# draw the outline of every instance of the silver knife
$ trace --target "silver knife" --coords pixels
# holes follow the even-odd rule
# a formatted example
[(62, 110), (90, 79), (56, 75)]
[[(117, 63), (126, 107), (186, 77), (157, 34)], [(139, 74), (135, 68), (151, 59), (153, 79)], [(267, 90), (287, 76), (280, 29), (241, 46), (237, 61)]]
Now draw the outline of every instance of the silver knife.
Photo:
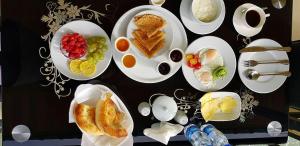
[(280, 51), (291, 52), (292, 48), (290, 47), (263, 47), (257, 46), (254, 46), (250, 47), (244, 48), (239, 51), (240, 53), (247, 52), (256, 52), (271, 51)]

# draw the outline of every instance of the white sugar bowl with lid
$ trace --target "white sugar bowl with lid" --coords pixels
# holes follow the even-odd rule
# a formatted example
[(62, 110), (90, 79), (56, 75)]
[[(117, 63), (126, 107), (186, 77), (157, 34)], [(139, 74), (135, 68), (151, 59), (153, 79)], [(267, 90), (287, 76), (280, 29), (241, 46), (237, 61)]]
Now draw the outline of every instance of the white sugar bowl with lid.
[[(155, 94), (151, 96), (149, 100), (150, 105), (152, 108), (152, 110), (154, 117), (160, 121), (169, 121), (173, 119), (176, 115), (177, 111), (178, 110), (176, 101), (171, 97), (167, 96), (163, 94)], [(151, 100), (153, 96), (157, 96), (153, 103), (151, 105)]]

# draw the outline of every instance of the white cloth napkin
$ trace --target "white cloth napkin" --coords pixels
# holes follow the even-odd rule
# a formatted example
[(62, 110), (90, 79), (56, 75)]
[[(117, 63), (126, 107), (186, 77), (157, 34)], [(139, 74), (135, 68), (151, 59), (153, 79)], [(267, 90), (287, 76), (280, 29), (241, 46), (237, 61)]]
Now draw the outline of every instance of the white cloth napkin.
[[(98, 100), (104, 97), (104, 93), (109, 92), (113, 93), (113, 96), (111, 98), (114, 102), (120, 111), (124, 112), (126, 116), (122, 123), (122, 125), (127, 128), (126, 129), (128, 133), (127, 137), (120, 138), (116, 138), (104, 135), (99, 136), (95, 136), (88, 134), (79, 127), (83, 134), (83, 138), (85, 138), (89, 140), (87, 141), (97, 146), (120, 146), (130, 138), (133, 130), (133, 121), (131, 116), (125, 105), (123, 103), (119, 98), (118, 96), (114, 94), (110, 89), (102, 85), (83, 84), (79, 86), (78, 87), (75, 92), (74, 98), (71, 103), (69, 111), (69, 123), (74, 123), (76, 122), (73, 116), (73, 111), (77, 104), (82, 103), (86, 104), (87, 105), (95, 107)], [(86, 139), (85, 141), (82, 142), (86, 142)]]
[[(89, 140), (85, 134), (83, 134), (82, 137), (81, 146), (103, 146), (100, 144), (101, 145), (97, 145), (93, 143)], [(119, 146), (133, 146), (134, 140), (133, 142), (133, 137), (130, 135), (124, 142), (124, 143)]]
[(155, 123), (151, 125), (151, 128), (147, 128), (143, 130), (144, 135), (149, 137), (162, 143), (166, 145), (168, 144), (170, 137), (171, 137), (175, 136), (181, 132), (184, 128), (182, 125), (178, 124), (172, 124), (168, 122), (162, 122), (158, 123)]

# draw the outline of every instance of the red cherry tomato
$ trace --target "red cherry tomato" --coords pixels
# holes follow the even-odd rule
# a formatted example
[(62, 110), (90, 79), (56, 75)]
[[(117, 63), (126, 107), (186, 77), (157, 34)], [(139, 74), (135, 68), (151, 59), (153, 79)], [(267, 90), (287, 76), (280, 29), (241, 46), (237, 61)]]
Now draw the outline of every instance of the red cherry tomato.
[(193, 66), (195, 69), (200, 69), (201, 68), (201, 64), (199, 62)]

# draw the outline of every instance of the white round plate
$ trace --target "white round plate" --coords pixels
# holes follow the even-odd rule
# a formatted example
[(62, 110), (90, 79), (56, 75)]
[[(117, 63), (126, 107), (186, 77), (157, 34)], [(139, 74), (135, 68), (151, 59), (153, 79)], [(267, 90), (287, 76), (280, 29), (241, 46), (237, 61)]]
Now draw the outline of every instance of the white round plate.
[[(120, 70), (126, 75), (130, 78), (136, 81), (143, 83), (155, 83), (163, 81), (169, 78), (177, 72), (181, 68), (181, 63), (172, 63), (168, 58), (168, 53), (164, 53), (164, 55), (160, 55), (154, 58), (155, 61), (150, 61), (138, 55), (135, 56), (137, 61), (136, 65), (132, 68), (127, 68), (123, 66), (121, 59), (123, 54), (118, 52), (116, 49), (113, 49), (113, 58), (117, 65)], [(112, 33), (111, 40), (112, 44), (114, 44), (115, 40), (119, 37), (127, 35), (127, 28), (131, 19), (137, 14), (147, 10), (156, 11), (160, 13), (168, 19), (170, 24), (173, 30), (173, 34), (174, 40), (172, 44), (172, 48), (179, 48), (184, 51), (187, 46), (187, 37), (184, 28), (176, 16), (169, 11), (161, 7), (149, 5), (145, 5), (143, 6), (139, 6), (132, 9), (127, 12), (119, 19), (115, 25)], [(171, 70), (169, 74), (165, 75), (161, 75), (157, 70), (157, 65), (162, 61), (167, 61), (171, 66)], [(131, 49), (128, 52), (133, 54), (136, 52)]]
[(219, 0), (221, 4), (221, 11), (219, 16), (214, 22), (207, 24), (200, 24), (194, 17), (191, 9), (192, 3), (193, 0), (183, 0), (181, 1), (180, 10), (180, 16), (182, 21), (187, 28), (191, 31), (197, 34), (208, 34), (213, 32), (219, 28), (223, 22), (225, 17), (225, 5), (223, 0)]
[[(136, 56), (138, 54), (139, 56), (144, 58), (150, 61), (153, 60), (151, 61), (155, 60), (155, 57), (162, 55), (167, 55), (163, 53), (168, 53), (168, 49), (169, 51), (172, 47), (173, 35), (173, 29), (170, 23), (167, 23), (172, 21), (169, 21), (168, 16), (164, 15), (161, 13), (157, 11), (151, 10), (148, 10), (141, 12), (134, 16), (138, 16), (146, 14), (151, 14), (159, 16), (165, 20), (166, 21), (166, 25), (162, 31), (165, 33), (165, 42), (164, 47), (160, 49), (160, 50), (153, 58), (149, 59), (141, 52), (137, 49), (135, 45), (132, 45), (132, 50), (134, 50)], [(137, 29), (137, 28), (134, 22), (134, 18), (132, 18), (130, 22), (129, 23), (127, 30), (127, 38), (131, 39), (134, 38), (132, 34), (133, 31)]]
[[(109, 37), (103, 29), (97, 25), (89, 21), (77, 20), (78, 21), (73, 21), (66, 24), (61, 27), (54, 35), (51, 41), (50, 47), (50, 51), (51, 57), (56, 68), (65, 76), (75, 80), (87, 80), (95, 78), (100, 75), (106, 70), (110, 63), (112, 56), (112, 49)], [(108, 45), (108, 49), (105, 55), (104, 60), (98, 62), (96, 66), (96, 73), (92, 76), (88, 77), (81, 75), (77, 75), (71, 72), (69, 68), (69, 59), (63, 55), (60, 49), (60, 41), (63, 35), (71, 32), (76, 32), (84, 36), (84, 37), (93, 36), (102, 36), (106, 38), (106, 44)]]
[(236, 58), (234, 53), (231, 47), (227, 42), (220, 38), (212, 36), (206, 36), (198, 39), (189, 45), (185, 53), (188, 54), (193, 53), (193, 54), (197, 53), (202, 49), (210, 48), (215, 49), (222, 55), (224, 61), (224, 65), (227, 69), (228, 73), (227, 76), (222, 79), (219, 79), (215, 81), (215, 85), (213, 87), (209, 87), (202, 85), (200, 81), (195, 77), (193, 69), (187, 66), (186, 62), (183, 63), (182, 67), (183, 73), (185, 78), (191, 86), (200, 91), (208, 92), (211, 91), (216, 91), (221, 89), (225, 87), (232, 79), (235, 73), (236, 67)]
[(239, 20), (240, 20), (242, 16), (241, 17), (242, 12), (245, 8), (249, 8), (255, 6), (255, 5), (249, 3), (245, 3), (247, 4), (244, 4), (238, 7), (235, 11), (233, 17), (233, 24), (236, 31), (240, 34), (246, 37), (251, 37), (257, 35), (262, 29), (263, 28), (257, 29), (251, 29), (241, 25)]
[[(283, 76), (269, 76), (259, 77), (259, 79), (255, 81), (247, 79), (244, 74), (245, 70), (250, 69), (246, 67), (244, 67), (243, 62), (247, 60), (275, 60), (288, 59), (288, 56), (286, 52), (280, 51), (266, 51), (264, 52), (252, 52), (242, 53), (240, 56), (238, 63), (238, 72), (240, 77), (242, 81), (245, 85), (247, 87), (251, 90), (258, 93), (269, 93), (274, 91), (281, 87), (282, 85), (285, 81), (287, 77)], [(273, 72), (288, 71), (289, 69), (289, 65), (275, 64), (267, 64), (263, 65), (258, 65), (254, 67), (249, 67), (261, 73), (266, 72)], [(251, 42), (247, 47), (255, 46), (276, 47), (281, 47), (281, 45), (275, 41), (270, 39), (258, 39), (258, 40)]]

